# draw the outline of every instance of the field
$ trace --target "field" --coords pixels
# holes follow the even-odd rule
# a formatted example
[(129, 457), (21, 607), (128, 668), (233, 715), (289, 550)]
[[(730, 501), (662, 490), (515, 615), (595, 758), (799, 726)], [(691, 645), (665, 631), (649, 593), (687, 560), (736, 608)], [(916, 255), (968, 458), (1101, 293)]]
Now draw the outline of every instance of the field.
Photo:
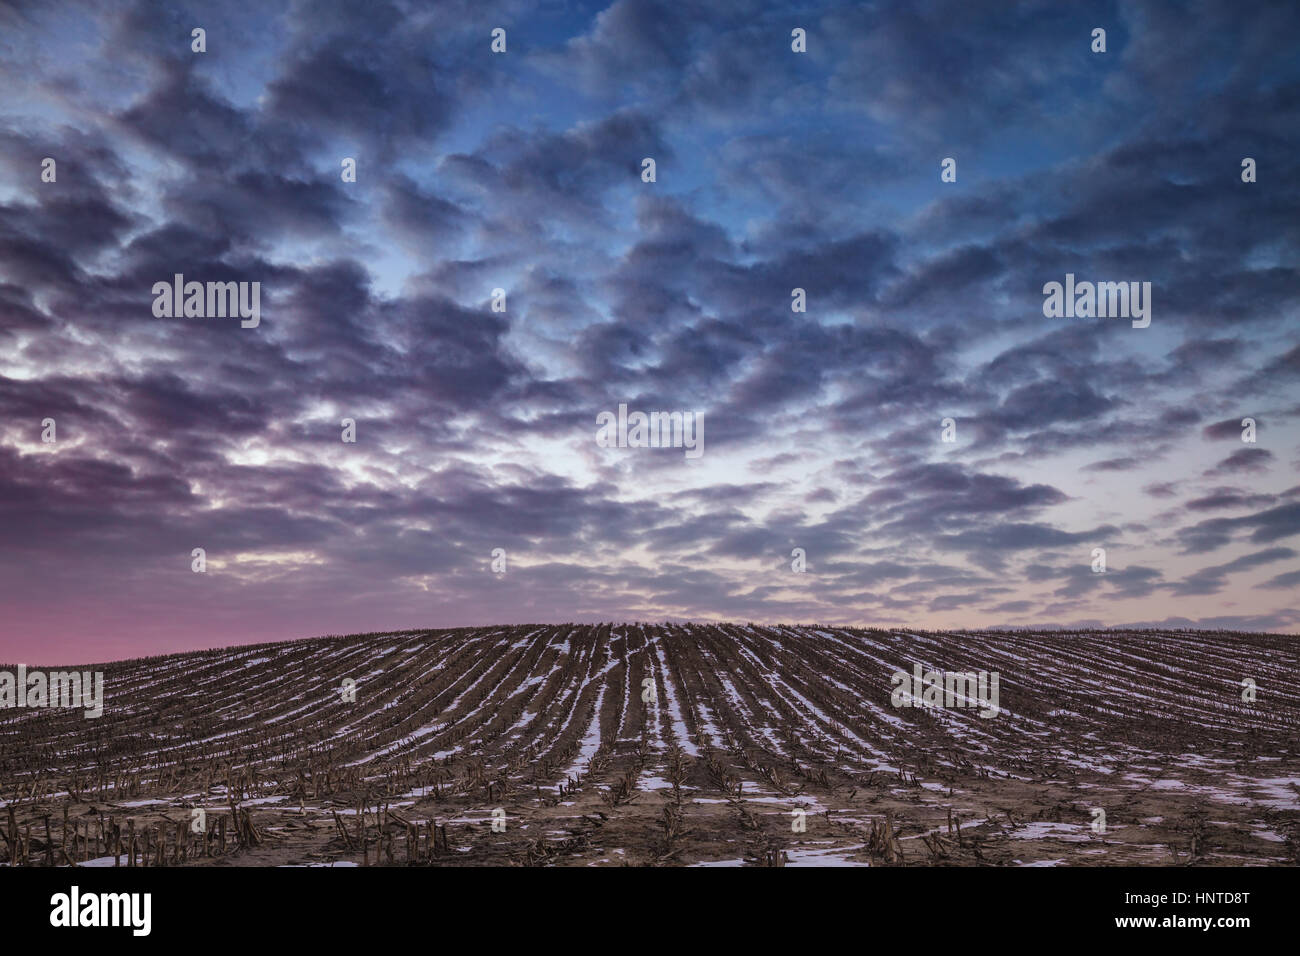
[[(1199, 631), (932, 633), (797, 626), (629, 624), (497, 627), (331, 637), (95, 665), (104, 672), (105, 714), (90, 720), (78, 709), (0, 709), (0, 860), (25, 865), (171, 866), (358, 865), (777, 865), (1294, 865), (1300, 852), (1300, 699), (1296, 637)], [(894, 707), (890, 675), (925, 669), (995, 672), (1000, 678), (999, 714), (984, 719), (972, 708)], [(1255, 681), (1257, 699), (1243, 700), (1244, 679)]]

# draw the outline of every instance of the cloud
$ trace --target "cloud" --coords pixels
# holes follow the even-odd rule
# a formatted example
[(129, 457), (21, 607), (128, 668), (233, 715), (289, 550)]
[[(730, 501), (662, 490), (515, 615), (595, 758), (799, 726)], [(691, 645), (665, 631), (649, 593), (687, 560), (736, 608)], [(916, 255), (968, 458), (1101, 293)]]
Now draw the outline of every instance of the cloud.
[(1245, 472), (1257, 472), (1265, 470), (1275, 457), (1272, 452), (1267, 449), (1255, 448), (1243, 448), (1222, 459), (1217, 465), (1203, 473), (1206, 477)]
[(1298, 553), (1287, 547), (1275, 547), (1243, 556), (1227, 563), (1202, 569), (1189, 576), (1182, 581), (1171, 585), (1172, 592), (1179, 596), (1216, 593), (1223, 587), (1224, 578), (1235, 572), (1252, 569), (1270, 563), (1296, 557)]
[[(1295, 42), (1300, 16), (1286, 5), (1204, 1), (1187, 24), (1165, 4), (1137, 2), (1085, 13), (1039, 0), (975, 14), (964, 2), (675, 5), (641, 0), (542, 12), (516, 1), (442, 4), (150, 3), (6, 6), (0, 159), (0, 597), (24, 652), (60, 642), (84, 658), (383, 627), (583, 618), (785, 618), (923, 627), (1132, 619), (1295, 626), (1287, 542), (1300, 525), (1286, 464), (1300, 458), (1294, 432), (1300, 187), (1291, 172), (1300, 139)], [(1065, 276), (1153, 282), (1153, 326), (1043, 317), (1041, 288)], [(706, 453), (697, 463), (673, 449), (598, 449), (594, 416), (621, 405), (703, 413)], [(175, 276), (260, 284), (262, 324), (153, 315), (151, 287)], [(1128, 564), (1094, 576), (1087, 556), (1102, 545)], [(1246, 415), (1260, 423), (1260, 445), (1231, 449)], [(485, 23), (508, 28), (509, 53), (492, 54)], [(1240, 155), (1259, 160), (1259, 183), (1239, 182)], [(203, 22), (210, 52), (190, 52), (188, 29)], [(1105, 58), (1087, 48), (1097, 22), (1109, 28)], [(208, 549), (210, 572), (189, 571), (191, 548)], [(505, 578), (487, 569), (495, 547), (510, 554)], [(1214, 552), (1219, 564), (1189, 571), (1185, 556)], [(942, 157), (958, 159), (958, 182), (938, 180)], [(789, 49), (794, 25), (809, 31), (806, 55)], [(58, 158), (57, 182), (40, 181), (44, 157)], [(358, 160), (357, 182), (341, 181), (342, 157)], [(641, 182), (643, 157), (657, 159), (657, 182)], [(806, 549), (808, 572), (790, 570), (794, 547)], [(343, 418), (356, 421), (357, 442), (340, 441)], [(58, 442), (41, 441), (44, 419), (57, 421)]]

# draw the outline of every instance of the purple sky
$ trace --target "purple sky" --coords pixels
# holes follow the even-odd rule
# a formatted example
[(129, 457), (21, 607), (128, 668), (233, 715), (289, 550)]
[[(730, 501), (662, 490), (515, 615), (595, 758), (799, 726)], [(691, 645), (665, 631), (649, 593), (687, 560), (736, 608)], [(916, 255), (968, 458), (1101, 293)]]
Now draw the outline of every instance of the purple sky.
[[(695, 618), (926, 627), (1182, 625), (1296, 632), (1300, 583), (1300, 275), (1300, 5), (1272, 3), (770, 3), (258, 3), (9, 3), (0, 10), (0, 661), (66, 664), (319, 634), (494, 623)], [(1151, 283), (1151, 322), (1044, 316), (1045, 283), (1083, 280)], [(180, 272), (188, 281), (259, 282), (261, 319), (155, 316), (153, 287)], [(703, 413), (705, 449), (599, 447), (597, 415), (630, 409)], [(807, 53), (791, 51), (791, 29), (807, 30)], [(494, 27), (508, 31), (505, 54), (490, 51)], [(1091, 52), (1093, 28), (1107, 29), (1107, 52)], [(191, 51), (192, 28), (206, 29), (206, 53)], [(956, 159), (956, 182), (940, 181), (943, 158)], [(1242, 158), (1256, 160), (1257, 182), (1242, 182)], [(1242, 418), (1257, 422), (1257, 442), (1242, 442)], [(357, 159), (356, 183), (340, 177), (344, 157)], [(793, 288), (806, 290), (807, 312), (791, 311)], [(341, 441), (342, 419), (355, 419), (357, 442)], [(191, 571), (193, 548), (206, 549), (206, 572)], [(641, 180), (643, 158), (656, 159), (656, 182)]]

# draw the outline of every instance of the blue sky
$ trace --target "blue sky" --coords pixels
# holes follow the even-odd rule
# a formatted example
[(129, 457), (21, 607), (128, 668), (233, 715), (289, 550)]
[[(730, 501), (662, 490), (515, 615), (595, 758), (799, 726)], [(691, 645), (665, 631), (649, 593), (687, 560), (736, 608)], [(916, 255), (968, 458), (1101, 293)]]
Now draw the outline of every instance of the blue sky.
[[(1278, 3), (617, 3), (12, 3), (0, 17), (0, 607), (0, 657), (77, 662), (326, 633), (527, 621), (726, 619), (927, 627), (1188, 626), (1295, 632), (1300, 522), (1300, 351), (1297, 295), (1300, 8)], [(1045, 318), (1042, 287), (1069, 273), (1084, 281), (1151, 282), (1151, 320)], [(260, 282), (262, 321), (154, 316), (152, 286), (179, 273), (193, 281)], [(618, 407), (702, 414), (706, 450), (599, 447), (595, 418)], [(357, 442), (341, 442), (342, 418), (357, 421)], [(806, 290), (807, 312), (791, 312), (791, 289)], [(343, 157), (357, 159), (356, 183), (339, 176)], [(956, 159), (956, 182), (940, 181), (943, 158)], [(806, 30), (807, 53), (791, 51), (793, 28)], [(1242, 182), (1242, 158), (1256, 160), (1257, 182)], [(206, 53), (191, 50), (192, 28), (206, 30)], [(1242, 442), (1242, 418), (1257, 421), (1256, 442)], [(506, 29), (506, 53), (489, 48), (495, 27)], [(956, 421), (956, 442), (941, 442), (942, 419)], [(643, 158), (656, 159), (656, 182), (641, 180)], [(56, 181), (41, 181), (43, 158), (56, 159)]]

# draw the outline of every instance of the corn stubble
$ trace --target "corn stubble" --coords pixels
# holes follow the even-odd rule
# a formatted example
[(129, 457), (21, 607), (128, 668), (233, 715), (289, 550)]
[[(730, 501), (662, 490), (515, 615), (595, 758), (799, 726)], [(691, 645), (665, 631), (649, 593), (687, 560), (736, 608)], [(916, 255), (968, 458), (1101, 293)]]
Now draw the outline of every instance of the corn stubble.
[[(105, 664), (106, 712), (98, 720), (59, 710), (0, 710), (0, 861), (20, 866), (249, 866), (346, 862), (364, 866), (751, 865), (979, 866), (1024, 864), (1193, 866), (1295, 863), (1300, 849), (1300, 696), (1295, 637), (1207, 632), (909, 632), (797, 626), (631, 624), (488, 628), (353, 635)], [(983, 720), (972, 710), (891, 707), (889, 674), (918, 662), (950, 669), (1000, 672), (1003, 714)], [(1237, 688), (1244, 676), (1257, 681), (1258, 700), (1244, 703)], [(1097, 807), (1105, 810), (1104, 832), (1091, 825)], [(339, 690), (355, 680), (355, 701)]]

